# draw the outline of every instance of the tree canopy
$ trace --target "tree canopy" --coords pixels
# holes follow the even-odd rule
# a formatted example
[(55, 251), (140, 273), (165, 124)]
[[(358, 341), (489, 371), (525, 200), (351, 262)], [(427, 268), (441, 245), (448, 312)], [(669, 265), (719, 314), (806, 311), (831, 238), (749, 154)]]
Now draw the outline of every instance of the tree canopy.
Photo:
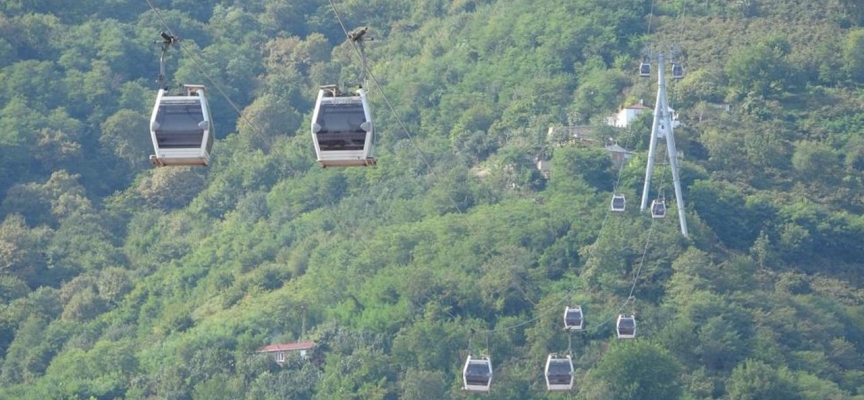
[[(349, 399), (464, 399), (461, 370), (468, 353), (490, 355), (495, 371), (490, 395), (497, 399), (864, 399), (864, 296), (860, 271), (864, 264), (864, 91), (864, 8), (855, 0), (733, 2), (604, 0), (333, 1), (213, 0), (95, 1), (9, 0), (0, 3), (0, 399), (196, 400)], [(181, 39), (165, 60), (169, 83), (205, 84), (217, 129), (210, 167), (150, 167), (149, 123), (159, 70), (159, 33), (170, 31)], [(375, 168), (318, 168), (309, 133), (318, 86), (336, 84), (355, 90), (362, 63), (341, 26), (369, 28), (365, 53), (372, 78), (366, 88), (377, 133)], [(674, 219), (653, 220), (639, 209), (657, 83), (635, 73), (644, 56), (674, 50), (687, 75), (668, 84), (669, 100), (681, 124), (675, 128), (690, 237), (682, 237)], [(571, 394), (548, 394), (542, 368), (549, 353), (572, 355), (576, 385)], [(279, 361), (257, 351), (265, 345), (313, 339), (314, 348)], [(650, 198), (672, 198), (670, 166), (658, 158)], [(585, 312), (585, 332), (562, 331), (564, 306), (579, 304)], [(648, 108), (627, 127), (612, 127), (606, 119), (625, 107), (641, 103)], [(615, 339), (616, 316), (636, 315), (637, 339)], [(626, 212), (609, 211), (613, 192), (626, 195)], [(612, 143), (628, 150), (626, 158), (609, 157)]]

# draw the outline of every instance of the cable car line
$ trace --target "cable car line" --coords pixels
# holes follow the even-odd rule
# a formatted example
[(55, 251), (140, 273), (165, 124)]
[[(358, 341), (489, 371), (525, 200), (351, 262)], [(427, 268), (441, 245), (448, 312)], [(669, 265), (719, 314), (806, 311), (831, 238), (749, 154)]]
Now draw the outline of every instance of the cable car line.
[(679, 35), (678, 33), (679, 41), (682, 37), (683, 39), (684, 31), (684, 25), (682, 21), (683, 21), (684, 17), (686, 14), (686, 4), (687, 0), (682, 0), (681, 9), (681, 11), (678, 16), (678, 23), (680, 28)]
[(178, 45), (181, 49), (193, 62), (199, 71), (231, 106), (239, 116), (241, 120), (250, 126), (259, 137), (264, 137), (260, 129), (244, 115), (237, 104), (233, 102), (219, 84), (212, 78), (207, 73), (203, 67), (192, 53), (179, 39), (179, 37), (175, 35), (158, 9), (153, 4), (151, 0), (145, 0), (149, 6), (154, 12), (162, 23), (168, 34), (176, 39)]
[[(638, 275), (641, 271), (641, 264), (643, 264), (647, 253), (647, 249), (650, 242), (650, 232), (653, 228), (653, 221), (649, 228), (649, 235), (646, 241), (646, 245), (641, 258), (640, 266), (638, 270), (629, 294), (627, 300), (620, 306), (615, 314), (598, 324), (594, 325), (592, 329), (584, 331), (588, 333), (590, 333), (616, 318), (617, 314), (624, 310), (631, 300), (635, 287), (635, 285), (638, 280)], [(618, 212), (614, 206), (616, 189), (619, 185), (626, 159), (619, 164), (617, 177), (613, 184), (613, 202), (612, 206), (605, 214), (596, 240), (600, 239), (606, 230), (606, 224), (610, 215), (614, 212)], [(564, 314), (565, 322), (565, 329), (572, 329), (568, 324), (567, 319), (568, 313), (574, 312), (578, 312), (580, 321), (583, 326), (576, 330), (582, 332), (584, 328), (584, 312), (580, 305), (572, 306), (568, 295), (576, 290), (572, 289), (568, 291), (567, 306)]]
[(653, 9), (655, 4), (655, 0), (652, 0), (649, 12), (649, 17), (648, 21), (647, 28), (646, 36), (650, 35), (651, 31), (651, 27), (653, 18)]
[[(587, 333), (597, 332), (600, 328), (618, 317), (634, 299), (634, 293), (640, 277), (643, 266), (647, 257), (647, 252), (650, 246), (654, 225), (653, 217), (648, 231), (644, 248), (627, 298), (617, 309), (616, 312), (601, 322), (596, 324), (592, 324), (590, 328), (582, 330)], [(609, 216), (613, 211), (608, 209), (601, 224), (600, 231), (597, 236), (597, 241), (601, 238), (605, 230), (607, 221)], [(623, 170), (624, 162), (619, 167), (618, 177), (613, 185), (613, 188), (619, 184)], [(661, 175), (661, 190), (663, 187), (663, 175)], [(565, 311), (565, 319), (567, 312), (570, 308), (568, 303), (568, 307)], [(576, 290), (571, 289), (568, 293)]]
[[(365, 74), (375, 85), (389, 109), (406, 136), (417, 151), (421, 159), (426, 166), (430, 174), (437, 180), (441, 180), (429, 161), (428, 158), (412, 135), (399, 114), (395, 109), (385, 92), (382, 86), (365, 62), (365, 56), (362, 50), (357, 43), (358, 36), (363, 36), (359, 32), (365, 33), (365, 29), (358, 31), (349, 32), (336, 7), (333, 0), (328, 0), (329, 3), (339, 24), (355, 52), (361, 57), (363, 67)], [(455, 209), (457, 213), (463, 216), (465, 225), (471, 230), (477, 232), (478, 230), (471, 222), (466, 212), (462, 209), (449, 192), (445, 192), (448, 199)], [(541, 314), (527, 321), (503, 328), (498, 328), (484, 331), (487, 335), (496, 332), (510, 330), (529, 324), (541, 318), (544, 314)], [(492, 249), (487, 247), (485, 251), (487, 255), (492, 254)]]
[[(428, 171), (437, 179), (439, 178), (435, 172), (428, 158), (414, 139), (406, 125), (387, 96), (382, 86), (364, 61), (363, 66), (365, 75), (373, 82), (392, 114), (403, 131), (418, 153), (421, 159), (426, 166)], [(361, 60), (365, 60), (365, 56), (361, 50), (352, 38), (351, 34), (346, 27), (333, 1), (334, 0), (328, 0), (335, 17), (354, 50), (361, 58)], [(447, 197), (459, 214), (466, 215), (452, 196), (447, 191)], [(466, 224), (471, 225), (466, 216)]]
[[(366, 75), (375, 85), (385, 102), (406, 136), (415, 148), (419, 154), (421, 159), (426, 166), (430, 174), (436, 179), (441, 180), (435, 172), (426, 155), (420, 147), (395, 109), (384, 91), (382, 86), (367, 65), (363, 62), (363, 66)], [(355, 52), (364, 60), (365, 56), (352, 38), (352, 33), (348, 31), (333, 1), (334, 0), (328, 0), (330, 5), (339, 24)], [(483, 330), (482, 332), (488, 335), (496, 332), (500, 332), (515, 329), (533, 322), (543, 317), (546, 313), (543, 313), (523, 322), (501, 328)], [(464, 222), (469, 229), (476, 232), (477, 230), (468, 217), (467, 213), (462, 209), (448, 191), (446, 195), (458, 214), (462, 215)], [(491, 249), (486, 249), (487, 254), (491, 253)], [(558, 301), (558, 306), (562, 303)]]
[(635, 300), (634, 293), (639, 281), (644, 264), (647, 257), (647, 252), (650, 246), (652, 234), (654, 229), (654, 220), (652, 220), (648, 230), (646, 241), (634, 278), (629, 291), (627, 299), (623, 302), (611, 316), (599, 323), (590, 325), (592, 326), (585, 330), (586, 333), (593, 333), (600, 330), (599, 328), (617, 318), (626, 308), (631, 302)]
[[(639, 77), (649, 77), (651, 72), (650, 55), (650, 41), (646, 48), (643, 48), (642, 55), (642, 61), (639, 68)], [(651, 4), (648, 18), (648, 22), (646, 32), (646, 37), (650, 36), (653, 18), (653, 9), (655, 4), (655, 0), (652, 0)]]
[[(651, 223), (649, 227), (645, 244), (636, 273), (626, 300), (618, 308), (618, 310), (605, 320), (596, 325), (592, 325), (592, 329), (588, 329), (587, 332), (593, 332), (593, 331), (617, 318), (620, 314), (634, 298), (634, 293), (640, 277), (643, 266), (644, 266), (651, 240), (654, 227), (654, 218), (652, 218)], [(601, 226), (601, 231), (598, 235), (598, 239), (600, 238), (603, 232), (604, 226)], [(661, 175), (661, 191), (663, 187), (663, 181), (664, 175)], [(606, 219), (610, 213), (607, 210)], [(604, 219), (604, 225), (605, 225), (605, 217)]]
[[(624, 193), (619, 192), (620, 182), (624, 167), (629, 162), (626, 153), (618, 166), (618, 172), (612, 188), (613, 197), (610, 202), (610, 210), (616, 212), (624, 212), (626, 209), (626, 198)], [(601, 232), (606, 219), (607, 219), (610, 213), (607, 213), (601, 226)], [(626, 152), (628, 145), (625, 141), (624, 145), (624, 149)], [(628, 124), (628, 131), (631, 129)], [(635, 138), (633, 138), (633, 139), (635, 143)], [(617, 141), (615, 143), (617, 146)]]
[[(363, 64), (364, 77), (368, 77), (375, 85), (400, 127), (417, 151), (421, 159), (433, 176), (437, 176), (428, 158), (412, 135), (386, 94), (382, 86), (367, 65)], [(210, 82), (237, 113), (243, 121), (251, 126), (258, 133), (257, 126), (246, 118), (238, 107), (215, 80), (208, 75), (197, 59), (183, 43), (178, 43), (181, 49), (194, 63), (204, 77)], [(618, 309), (618, 313), (624, 309), (634, 300), (633, 295), (640, 279), (650, 245), (654, 226), (653, 219), (647, 235), (646, 243), (629, 292), (628, 297)], [(538, 320), (559, 307), (561, 303), (568, 299), (572, 291), (568, 291), (567, 297), (556, 303), (554, 307), (550, 306), (533, 317), (525, 321), (508, 326), (489, 329), (483, 331), (487, 336), (494, 333), (507, 331), (527, 325)], [(332, 0), (328, 0), (339, 23), (354, 50), (361, 58), (365, 57), (361, 50), (355, 42), (357, 37), (352, 38), (340, 16)], [(146, 0), (150, 7), (161, 21), (172, 38), (177, 38), (157, 8), (152, 4), (151, 0)], [(447, 196), (457, 212), (465, 217), (465, 223), (471, 228), (471, 224), (466, 213), (448, 192)], [(617, 317), (613, 316), (587, 330), (590, 332), (596, 330)], [(485, 365), (488, 365), (489, 377), (486, 384), (486, 392), (491, 383), (492, 369), (487, 357)], [(654, 1), (652, 1), (648, 24), (648, 33), (650, 34), (653, 16)], [(617, 188), (622, 175), (623, 163), (619, 168), (618, 176), (612, 188)], [(462, 374), (467, 374), (468, 368), (472, 360), (470, 354)], [(605, 228), (608, 212), (601, 226), (601, 235)], [(568, 341), (568, 354), (572, 351), (572, 342)]]
[[(583, 331), (591, 333), (616, 318), (634, 298), (634, 294), (647, 256), (647, 252), (650, 246), (654, 225), (653, 219), (648, 230), (646, 241), (634, 279), (631, 285), (627, 299), (618, 308), (615, 314), (602, 322), (598, 324), (592, 324), (592, 327)], [(570, 297), (576, 289), (568, 290), (564, 297), (553, 305), (548, 306), (547, 310), (541, 312), (528, 320), (505, 327), (498, 327), (481, 331), (483, 333), (489, 334), (507, 331), (521, 327), (536, 321), (542, 318), (552, 312), (560, 309), (560, 305), (570, 301)]]
[[(472, 358), (469, 339), (469, 354), (463, 368), (463, 390), (484, 392), (488, 392), (492, 382), (492, 365), (488, 357), (477, 359)], [(364, 63), (363, 67), (368, 77), (372, 80), (393, 115), (409, 140), (418, 152), (422, 161), (433, 176), (437, 177), (428, 159), (411, 134), (390, 101), (379, 82)], [(647, 251), (650, 245), (654, 224), (652, 220), (647, 239), (628, 297), (618, 309), (618, 313), (624, 310), (633, 299), (633, 294), (641, 276), (641, 272), (647, 256)], [(508, 326), (489, 329), (483, 331), (487, 336), (496, 332), (502, 332), (522, 327), (538, 320), (556, 309), (560, 309), (560, 304), (569, 298), (571, 291), (568, 291), (567, 296), (557, 303), (555, 307), (550, 306), (547, 310), (542, 311), (528, 320)], [(333, 0), (328, 0), (337, 20), (356, 53), (363, 59), (365, 57), (362, 51), (357, 47), (336, 8)], [(465, 222), (468, 226), (473, 228), (465, 213), (447, 192), (447, 196), (457, 211), (465, 217)], [(614, 319), (622, 317), (620, 315), (613, 316), (593, 327), (597, 329)], [(649, 35), (653, 17), (654, 0), (652, 0), (651, 9), (649, 16), (648, 31)], [(609, 215), (608, 211), (601, 226), (601, 235)], [(475, 381), (476, 385), (469, 385), (469, 381), (472, 377), (480, 380)], [(623, 162), (619, 169), (617, 184), (623, 170)], [(471, 336), (473, 337), (475, 330), (471, 328)], [(469, 367), (475, 368), (469, 372)]]
[(215, 141), (213, 120), (206, 94), (206, 86), (196, 84), (182, 84), (183, 92), (176, 94), (169, 93), (166, 82), (165, 61), (168, 50), (179, 41), (176, 36), (161, 32), (162, 42), (159, 64), (159, 74), (157, 80), (159, 87), (150, 120), (149, 131), (155, 154), (149, 157), (150, 163), (157, 167), (168, 166), (208, 166), (213, 143)]
[[(602, 322), (596, 325), (592, 325), (592, 328), (588, 330), (590, 332), (617, 318), (618, 320), (617, 333), (619, 338), (630, 338), (635, 337), (635, 328), (636, 324), (635, 317), (621, 314), (630, 303), (635, 300), (634, 294), (640, 278), (651, 242), (656, 217), (653, 214), (654, 208), (652, 204), (652, 219), (648, 231), (644, 248), (627, 298), (619, 307), (616, 313), (617, 317), (614, 314)], [(622, 335), (622, 319), (628, 322), (632, 322), (632, 333), (627, 335)], [(645, 76), (650, 73), (650, 64), (646, 64), (643, 59), (643, 63), (640, 67), (640, 75)], [(647, 34), (650, 35), (653, 16), (654, 0), (652, 0), (647, 30)], [(662, 200), (665, 196), (661, 194), (665, 190), (664, 185), (665, 174), (661, 175), (660, 194)], [(597, 235), (600, 238), (605, 227), (605, 223), (609, 213), (608, 212), (601, 227), (601, 232)], [(613, 192), (619, 183), (622, 169), (619, 169), (619, 173), (618, 178), (613, 186)], [(665, 201), (663, 204), (663, 214), (665, 217)], [(682, 15), (686, 9), (682, 3)], [(643, 70), (647, 65), (648, 71)], [(669, 110), (663, 110), (665, 113)], [(612, 208), (614, 211), (614, 202)], [(613, 203), (615, 199), (613, 196)]]
[[(617, 309), (615, 313), (598, 324), (592, 324), (591, 328), (582, 330), (587, 333), (592, 333), (599, 330), (600, 328), (618, 317), (634, 299), (633, 295), (639, 280), (643, 266), (647, 257), (647, 252), (650, 246), (654, 225), (654, 221), (652, 219), (638, 267), (627, 298)], [(509, 326), (486, 330), (487, 333), (492, 333), (510, 330), (518, 328), (536, 321), (547, 315), (553, 311), (560, 310), (560, 303), (566, 303), (568, 307), (565, 310), (565, 318), (570, 305), (570, 296), (576, 289), (567, 290), (565, 297), (554, 306), (549, 306), (548, 309), (537, 314), (531, 319)], [(612, 211), (607, 209), (597, 237), (599, 239), (606, 229), (606, 223)], [(623, 172), (624, 161), (619, 167), (618, 177), (613, 185), (613, 187), (618, 185), (621, 176)]]

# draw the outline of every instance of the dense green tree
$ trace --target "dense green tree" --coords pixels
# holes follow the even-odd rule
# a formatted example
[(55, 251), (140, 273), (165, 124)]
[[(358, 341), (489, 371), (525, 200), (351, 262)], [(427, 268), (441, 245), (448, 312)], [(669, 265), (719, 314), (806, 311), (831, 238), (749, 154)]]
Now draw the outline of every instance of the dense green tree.
[(794, 385), (794, 378), (786, 368), (778, 370), (761, 362), (753, 360), (747, 360), (735, 369), (726, 385), (727, 393), (730, 399), (739, 400), (797, 399), (801, 398)]
[(204, 178), (201, 172), (187, 167), (179, 168), (160, 168), (154, 169), (151, 175), (146, 177), (139, 182), (137, 188), (140, 195), (149, 205), (166, 211), (187, 205), (204, 187)]
[(806, 142), (798, 142), (795, 147), (795, 151), (791, 160), (793, 169), (800, 174), (805, 180), (820, 182), (830, 185), (837, 185), (837, 177), (840, 161), (836, 153), (828, 146), (822, 143)]
[(16, 335), (16, 339), (12, 342), (7, 350), (5, 359), (0, 370), (0, 379), (6, 384), (31, 383), (44, 373), (50, 359), (51, 355), (43, 341), (46, 337), (45, 330), (48, 324), (44, 316), (38, 315), (32, 315), (23, 322)]
[(679, 380), (680, 366), (673, 356), (665, 349), (653, 343), (642, 341), (620, 344), (611, 347), (597, 366), (594, 373), (608, 385), (615, 399), (670, 399), (677, 398), (681, 392)]
[(725, 64), (725, 71), (731, 87), (739, 95), (753, 94), (763, 96), (780, 93), (787, 89), (791, 75), (790, 67), (786, 57), (791, 52), (791, 45), (785, 39), (775, 38), (767, 38), (754, 45), (740, 48), (731, 55)]
[(141, 113), (126, 109), (121, 109), (101, 123), (101, 134), (99, 141), (109, 152), (125, 162), (131, 168), (143, 168), (149, 165), (147, 157), (152, 151), (152, 144), (149, 134), (148, 119)]
[(861, 55), (861, 50), (864, 49), (864, 29), (859, 28), (848, 32), (843, 44), (842, 53), (843, 70), (852, 81), (860, 83), (864, 82), (864, 73), (861, 72), (864, 67), (864, 59)]
[(614, 178), (609, 171), (610, 171), (612, 164), (608, 154), (605, 150), (595, 149), (562, 148), (553, 155), (554, 168), (556, 173), (569, 177), (581, 176), (587, 183), (598, 189), (607, 189), (614, 182)]
[(607, 113), (618, 105), (619, 100), (618, 93), (622, 90), (626, 83), (625, 76), (619, 71), (596, 68), (588, 70), (574, 94), (573, 104), (574, 110), (580, 117), (579, 124), (585, 124), (595, 117), (605, 118)]
[[(232, 377), (227, 374), (216, 374), (196, 384), (192, 394), (192, 400), (199, 400), (211, 399), (218, 400), (227, 400), (239, 398), (244, 398), (244, 393), (247, 392), (243, 381), (237, 377)], [(255, 398), (253, 392), (247, 398)]]
[(439, 371), (426, 371), (409, 369), (404, 376), (400, 378), (400, 384), (401, 394), (399, 398), (419, 400), (429, 398), (446, 399), (446, 382), (443, 374)]
[(18, 278), (8, 275), (0, 276), (0, 294), (0, 297), (5, 305), (16, 299), (27, 295), (30, 291), (25, 282)]
[(31, 287), (36, 288), (41, 284), (51, 282), (50, 278), (39, 276), (45, 272), (48, 265), (48, 261), (44, 250), (51, 239), (53, 233), (50, 229), (43, 227), (32, 229), (26, 226), (24, 219), (20, 215), (14, 214), (7, 217), (0, 226), (0, 271), (4, 275), (10, 275), (28, 283)]
[[(565, 398), (569, 394), (546, 394), (541, 369), (547, 353), (564, 351), (569, 334), (560, 329), (564, 303), (584, 306), (587, 331), (571, 337), (579, 398), (591, 399), (654, 398), (695, 400), (729, 398), (857, 399), (864, 377), (858, 358), (864, 337), (860, 287), (864, 116), (858, 90), (861, 38), (856, 2), (828, 0), (804, 5), (783, 0), (736, 2), (608, 0), (591, 2), (509, 1), (333, 2), (223, 1), (159, 0), (152, 5), (119, 1), (0, 1), (0, 280), (0, 399), (198, 399), (461, 398), (461, 368), (467, 348), (492, 355), (495, 368), (492, 397), (504, 399)], [(673, 220), (651, 220), (635, 211), (642, 186), (651, 115), (645, 112), (625, 130), (606, 126), (606, 116), (643, 98), (650, 107), (656, 81), (633, 76), (643, 50), (663, 51), (676, 42), (687, 77), (668, 81), (669, 101), (680, 114), (678, 139), (690, 237), (682, 239)], [(206, 85), (218, 135), (209, 168), (150, 168), (148, 120), (155, 96), (160, 31), (170, 31), (182, 39), (167, 55), (167, 75), (172, 92), (180, 82)], [(318, 85), (357, 86), (361, 63), (340, 23), (348, 30), (367, 25), (368, 96), (376, 126), (376, 167), (321, 170), (316, 164), (308, 127)], [(308, 360), (292, 356), (281, 366), (256, 350), (265, 344), (309, 339), (317, 343)], [(608, 339), (615, 314), (636, 309), (640, 339), (625, 343)], [(636, 153), (618, 169), (601, 147), (612, 140)], [(549, 127), (580, 125), (580, 142), (548, 138)], [(608, 211), (612, 187), (629, 198), (625, 214)], [(668, 168), (658, 162), (654, 193), (670, 180)], [(552, 157), (548, 180), (538, 171), (535, 157)]]

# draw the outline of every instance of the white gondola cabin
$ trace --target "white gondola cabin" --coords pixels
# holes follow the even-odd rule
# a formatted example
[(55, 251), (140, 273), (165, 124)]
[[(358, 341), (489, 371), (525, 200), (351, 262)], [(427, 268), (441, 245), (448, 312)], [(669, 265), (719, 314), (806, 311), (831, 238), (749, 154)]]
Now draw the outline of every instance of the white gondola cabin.
[(643, 61), (640, 65), (639, 71), (639, 75), (642, 77), (648, 77), (650, 76), (651, 66), (650, 68), (650, 63), (646, 60), (647, 61)]
[(636, 337), (636, 320), (634, 315), (627, 316), (622, 314), (618, 316), (616, 327), (617, 327), (617, 337), (620, 339), (628, 339)]
[(682, 79), (684, 76), (684, 72), (683, 68), (680, 64), (676, 63), (674, 63), (672, 67), (672, 75), (673, 79)]
[(214, 140), (214, 128), (208, 103), (205, 94), (205, 87), (201, 85), (184, 85), (184, 93), (180, 95), (169, 95), (164, 88), (159, 90), (150, 121), (150, 131), (155, 153), (150, 156), (151, 163), (155, 166), (209, 165), (211, 152)]
[(566, 307), (564, 314), (564, 326), (566, 330), (576, 331), (580, 331), (584, 329), (584, 316), (581, 306), (577, 306), (573, 307)]
[(362, 88), (353, 95), (342, 95), (335, 86), (322, 86), (318, 94), (312, 118), (311, 129), (318, 163), (323, 167), (371, 166), (377, 164), (373, 154), (374, 136), (373, 124), (365, 92)]
[(488, 393), (490, 390), (493, 373), (490, 357), (486, 356), (482, 356), (475, 358), (469, 355), (466, 360), (463, 370), (463, 390), (470, 392), (475, 392)]
[(547, 358), (545, 369), (545, 377), (548, 391), (567, 391), (572, 390), (574, 383), (574, 369), (571, 357), (570, 355), (560, 356), (551, 353)]
[(611, 203), (611, 211), (618, 212), (624, 212), (626, 203), (624, 194), (614, 194)]
[(651, 212), (652, 218), (659, 219), (665, 218), (666, 214), (666, 209), (665, 200), (661, 199), (657, 199), (652, 201), (651, 208)]

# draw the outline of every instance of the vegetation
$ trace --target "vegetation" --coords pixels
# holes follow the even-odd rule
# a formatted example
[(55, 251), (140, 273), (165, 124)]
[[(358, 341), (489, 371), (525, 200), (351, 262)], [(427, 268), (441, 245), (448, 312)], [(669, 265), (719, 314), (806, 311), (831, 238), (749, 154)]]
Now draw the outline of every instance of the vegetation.
[[(567, 398), (567, 394), (546, 394), (542, 372), (547, 353), (568, 351), (568, 336), (560, 327), (565, 303), (580, 304), (586, 312), (586, 332), (571, 336), (577, 386), (571, 396), (581, 399), (803, 399), (864, 399), (864, 294), (860, 272), (864, 255), (864, 8), (855, 0), (713, 2), (701, 0), (336, 1), (334, 6), (348, 29), (367, 25), (375, 39), (366, 48), (376, 83), (368, 87), (379, 134), (377, 168), (319, 169), (308, 133), (315, 92), (321, 84), (356, 84), (360, 64), (329, 4), (304, 0), (153, 0), (153, 4), (112, 0), (5, 0), (0, 11), (0, 399), (465, 399), (460, 370), (468, 352), (490, 354), (495, 370), (492, 392), (495, 399)], [(657, 83), (634, 74), (644, 49), (665, 50), (677, 45), (687, 76), (670, 84), (669, 100), (683, 123), (674, 134), (683, 153), (682, 178), (691, 238), (682, 238), (675, 220), (653, 221), (637, 212), (651, 118), (643, 114), (628, 130), (605, 126), (605, 118), (624, 106), (653, 99)], [(171, 82), (207, 84), (219, 139), (210, 168), (150, 168), (147, 124), (155, 94), (160, 32), (171, 29), (184, 47), (169, 54), (168, 69)], [(317, 341), (309, 360), (291, 356), (282, 367), (256, 350), (265, 345), (306, 339)], [(592, 142), (569, 143), (547, 136), (549, 126), (588, 125)], [(614, 340), (614, 317), (621, 312), (637, 314), (639, 338), (628, 342)], [(637, 154), (619, 169), (601, 147), (611, 139)], [(653, 196), (671, 197), (669, 168), (658, 161)], [(608, 210), (614, 182), (628, 197), (627, 213), (612, 215)], [(537, 170), (535, 156), (550, 156), (550, 180)]]

